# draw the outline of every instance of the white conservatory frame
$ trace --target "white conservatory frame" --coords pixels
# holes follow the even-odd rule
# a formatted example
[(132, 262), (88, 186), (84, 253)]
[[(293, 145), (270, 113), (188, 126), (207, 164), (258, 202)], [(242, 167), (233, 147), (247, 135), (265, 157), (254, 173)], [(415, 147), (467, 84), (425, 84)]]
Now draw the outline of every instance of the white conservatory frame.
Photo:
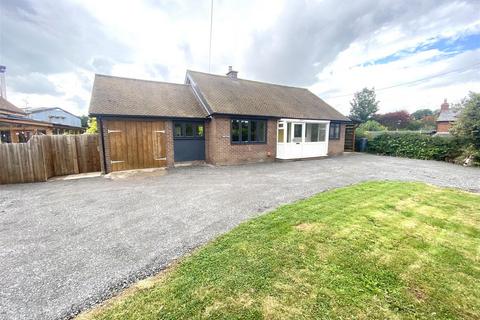
[[(295, 159), (317, 157), (327, 156), (328, 152), (329, 135), (330, 121), (322, 120), (311, 120), (289, 119), (280, 119), (277, 124), (277, 148), (276, 157), (279, 159)], [(305, 141), (306, 135), (306, 123), (315, 124), (325, 124), (325, 140), (323, 141), (309, 142)], [(295, 126), (301, 126), (301, 137), (295, 136)], [(288, 132), (287, 128), (289, 123), (291, 127), (290, 138), (290, 142), (288, 142), (287, 136)], [(282, 129), (283, 131), (283, 137), (279, 134)]]

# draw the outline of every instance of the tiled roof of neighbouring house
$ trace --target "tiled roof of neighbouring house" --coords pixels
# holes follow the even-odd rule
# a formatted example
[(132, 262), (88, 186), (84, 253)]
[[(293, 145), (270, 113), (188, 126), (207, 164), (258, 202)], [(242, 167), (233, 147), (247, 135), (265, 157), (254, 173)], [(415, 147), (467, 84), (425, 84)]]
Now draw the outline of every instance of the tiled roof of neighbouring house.
[(197, 101), (190, 86), (183, 84), (177, 84), (153, 81), (132, 79), (101, 75), (96, 75), (94, 83), (90, 105), (89, 113), (93, 115), (122, 115), (145, 116), (172, 117), (197, 118), (205, 118), (207, 114)]
[(458, 114), (457, 112), (452, 110), (447, 110), (449, 111), (441, 111), (438, 118), (437, 117), (437, 122), (449, 122), (456, 121)]
[(286, 118), (317, 119), (345, 121), (351, 121), (307, 89), (247, 80), (241, 79), (233, 79), (229, 77), (193, 71), (187, 71), (187, 75), (192, 79), (210, 108), (212, 113), (236, 115), (250, 115)]
[(2, 97), (0, 97), (0, 112), (2, 111), (6, 111), (10, 113), (13, 113), (21, 115), (25, 115), (25, 112), (21, 109), (17, 107)]

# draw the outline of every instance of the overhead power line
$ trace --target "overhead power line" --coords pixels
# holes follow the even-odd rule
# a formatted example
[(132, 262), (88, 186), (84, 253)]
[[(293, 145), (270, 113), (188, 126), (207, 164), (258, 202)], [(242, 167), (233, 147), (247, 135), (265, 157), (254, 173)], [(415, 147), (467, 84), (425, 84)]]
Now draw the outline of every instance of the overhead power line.
[[(376, 92), (394, 88), (397, 87), (404, 86), (416, 83), (421, 82), (446, 75), (452, 73), (462, 71), (479, 66), (480, 66), (480, 62), (478, 62), (474, 64), (466, 67), (455, 69), (441, 73), (427, 77), (411, 81), (398, 84), (390, 86), (379, 88), (375, 88)], [(328, 97), (328, 99), (333, 99), (343, 97), (351, 96), (355, 94), (356, 93), (348, 93), (350, 94), (338, 95), (339, 96)]]
[(210, 74), (211, 71), (211, 56), (212, 40), (212, 36), (213, 18), (213, 0), (211, 0), (211, 12), (210, 31), (209, 48), (209, 66), (208, 70)]

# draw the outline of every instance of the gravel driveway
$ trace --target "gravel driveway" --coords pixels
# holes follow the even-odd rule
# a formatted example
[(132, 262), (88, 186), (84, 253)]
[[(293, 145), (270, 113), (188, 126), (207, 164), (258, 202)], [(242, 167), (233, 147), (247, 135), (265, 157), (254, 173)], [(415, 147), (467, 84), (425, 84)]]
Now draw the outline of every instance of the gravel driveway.
[(325, 190), (373, 179), (416, 180), (443, 186), (451, 186), (480, 193), (480, 169), (468, 168), (440, 162), (414, 160), (358, 154), (348, 154), (340, 157), (318, 160), (223, 167), (198, 167), (171, 169), (164, 176), (132, 177), (122, 180), (112, 180), (101, 177), (79, 180), (0, 186), (0, 319), (39, 319), (66, 318), (99, 302), (133, 281), (159, 271), (174, 259), (244, 221), (282, 204), (306, 197)]

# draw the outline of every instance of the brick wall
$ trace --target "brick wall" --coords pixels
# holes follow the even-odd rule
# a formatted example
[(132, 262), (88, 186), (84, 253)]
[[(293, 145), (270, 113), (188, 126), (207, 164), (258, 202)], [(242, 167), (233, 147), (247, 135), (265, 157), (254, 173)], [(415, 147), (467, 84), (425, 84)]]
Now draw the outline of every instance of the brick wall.
[(206, 123), (206, 161), (211, 164), (220, 165), (270, 161), (274, 161), (276, 154), (276, 120), (267, 120), (267, 144), (231, 144), (230, 137), (230, 118), (226, 117), (214, 117)]
[(437, 132), (441, 132), (448, 133), (450, 128), (451, 128), (452, 124), (449, 122), (445, 121), (443, 122), (437, 122)]
[(173, 167), (174, 165), (174, 150), (173, 129), (173, 121), (169, 120), (166, 120), (165, 123), (166, 144), (166, 157), (167, 167)]
[(342, 154), (344, 152), (345, 136), (345, 130), (346, 126), (345, 124), (341, 124), (340, 129), (340, 139), (338, 140), (329, 140), (328, 151), (328, 155), (330, 156)]

